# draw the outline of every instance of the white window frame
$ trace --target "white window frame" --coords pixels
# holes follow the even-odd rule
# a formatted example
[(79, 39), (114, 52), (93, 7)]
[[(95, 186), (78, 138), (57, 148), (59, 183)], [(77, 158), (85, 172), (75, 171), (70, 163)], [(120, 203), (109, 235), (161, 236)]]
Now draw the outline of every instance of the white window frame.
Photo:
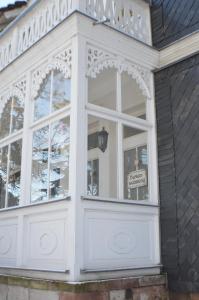
[(15, 94), (9, 96), (7, 100), (1, 113), (2, 116), (6, 103), (7, 105), (8, 101), (12, 99), (11, 108), (11, 112), (12, 114), (13, 106), (14, 98), (18, 98), (19, 100), (23, 101), (24, 106), (23, 123), (23, 128), (15, 132), (11, 133), (12, 123), (12, 115), (11, 116), (10, 123), (10, 127), (9, 134), (5, 137), (1, 139), (0, 140), (0, 148), (8, 147), (7, 162), (7, 170), (6, 189), (5, 204), (4, 208), (1, 208), (0, 210), (3, 210), (12, 209), (20, 206), (22, 197), (22, 175), (23, 173), (22, 168), (22, 164), (21, 162), (21, 167), (20, 172), (21, 170), (20, 181), (20, 193), (19, 204), (15, 206), (8, 206), (8, 188), (9, 174), (10, 156), (11, 144), (21, 140), (22, 142), (21, 161), (22, 163), (23, 146), (24, 142), (23, 137), (24, 128), (25, 108), (25, 102), (23, 98), (22, 99), (17, 95), (13, 95)]
[[(35, 121), (34, 120), (34, 102), (36, 99), (36, 97), (34, 97), (31, 102), (30, 106), (30, 110), (31, 120), (28, 126), (29, 137), (28, 140), (28, 146), (30, 150), (28, 156), (28, 161), (29, 161), (27, 173), (26, 172), (27, 176), (26, 196), (28, 200), (26, 203), (27, 204), (35, 205), (41, 203), (51, 203), (49, 202), (64, 200), (62, 199), (53, 199), (55, 198), (50, 199), (49, 196), (49, 190), (47, 195), (48, 199), (44, 201), (31, 202), (31, 195), (32, 173), (32, 156), (33, 136), (34, 132), (47, 126), (51, 127), (54, 123), (58, 121), (71, 116), (71, 102), (61, 109), (53, 112), (48, 113), (50, 114)], [(50, 74), (51, 80), (51, 85), (50, 106), (50, 111), (51, 111), (52, 105), (52, 87), (53, 81), (52, 79), (53, 73), (55, 69), (53, 68), (51, 69), (50, 69), (48, 74), (46, 74), (46, 77)], [(69, 192), (67, 198), (70, 198), (70, 163), (69, 166)], [(58, 69), (57, 71), (63, 74), (64, 77), (63, 71)], [(70, 79), (72, 84), (72, 80), (71, 76), (66, 79)], [(71, 119), (70, 121), (70, 133), (71, 131)], [(71, 147), (69, 146), (70, 147), (70, 151), (69, 152), (71, 158)], [(40, 87), (45, 79), (46, 79), (45, 77), (40, 85)], [(50, 130), (49, 132), (49, 140), (50, 138)], [(50, 155), (49, 152), (48, 155)], [(49, 142), (50, 144), (50, 139)], [(48, 146), (50, 145), (49, 143)], [(49, 165), (49, 160), (48, 163)]]
[[(89, 199), (118, 202), (139, 204), (140, 205), (158, 205), (158, 193), (157, 164), (157, 159), (156, 146), (155, 121), (155, 113), (154, 102), (146, 97), (146, 120), (145, 120), (128, 115), (122, 112), (122, 98), (121, 73), (117, 68), (117, 79), (116, 106), (116, 110), (112, 110), (107, 108), (95, 105), (88, 102), (88, 77), (86, 80), (87, 91), (86, 104), (85, 108), (87, 121), (89, 116), (99, 117), (108, 121), (112, 121), (116, 123), (118, 132), (117, 135), (117, 166), (118, 174), (117, 185), (118, 187), (117, 198), (87, 196), (87, 185), (86, 183), (83, 198), (85, 199)], [(124, 173), (124, 169), (123, 145), (123, 126), (126, 126), (141, 130), (146, 132), (147, 136), (148, 164), (148, 180), (149, 200), (134, 200), (124, 199), (124, 178), (123, 180)], [(151, 73), (150, 83), (153, 88), (153, 78)], [(86, 127), (87, 128), (86, 137), (88, 136), (88, 123)], [(86, 153), (87, 153), (88, 146), (88, 142), (86, 139), (86, 146), (87, 144)], [(88, 159), (88, 154), (86, 154), (86, 163)], [(87, 174), (87, 169), (85, 169), (85, 174)], [(132, 80), (134, 80), (133, 76), (128, 75), (132, 77)], [(100, 72), (104, 72), (103, 68)], [(85, 163), (85, 167), (87, 168), (87, 164)]]

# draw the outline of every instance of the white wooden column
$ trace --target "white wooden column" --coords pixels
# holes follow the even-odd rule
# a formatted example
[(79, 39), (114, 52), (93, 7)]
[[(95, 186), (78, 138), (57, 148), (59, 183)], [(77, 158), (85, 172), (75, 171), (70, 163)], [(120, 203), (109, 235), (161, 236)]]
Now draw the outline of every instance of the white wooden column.
[(86, 70), (86, 43), (84, 39), (78, 36), (73, 39), (72, 45), (73, 44), (72, 83), (71, 117), (71, 145), (70, 154), (71, 152), (70, 161), (70, 183), (71, 199), (69, 213), (69, 219), (70, 243), (69, 248), (70, 280), (74, 281), (78, 281), (80, 273), (80, 263), (83, 250), (81, 240), (81, 232), (83, 221), (81, 206), (81, 197), (84, 193), (85, 186), (86, 170), (85, 166), (86, 146), (86, 114), (85, 110), (86, 94), (86, 76), (85, 78)]
[[(149, 79), (149, 84), (151, 92), (151, 99), (147, 99), (147, 108), (149, 120), (149, 122), (153, 125), (151, 129), (149, 130), (148, 135), (149, 142), (148, 143), (149, 162), (148, 165), (150, 169), (149, 170), (150, 177), (149, 180), (150, 180), (149, 184), (151, 199), (152, 204), (157, 205), (159, 205), (159, 189), (158, 162), (157, 139), (156, 117), (155, 100), (155, 90), (154, 79), (154, 75), (151, 71)], [(154, 243), (154, 248), (155, 263), (160, 265), (161, 261), (161, 255), (160, 250), (161, 252), (160, 237), (160, 216), (159, 218), (160, 211), (159, 213), (160, 208), (158, 208), (158, 217), (156, 220), (155, 229), (156, 243)]]

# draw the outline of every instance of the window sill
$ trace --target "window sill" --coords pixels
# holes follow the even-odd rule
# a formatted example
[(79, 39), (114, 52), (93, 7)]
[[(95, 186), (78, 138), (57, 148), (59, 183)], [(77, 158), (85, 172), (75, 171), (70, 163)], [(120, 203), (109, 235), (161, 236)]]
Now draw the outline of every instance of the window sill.
[(32, 207), (42, 206), (51, 204), (55, 203), (66, 202), (64, 201), (69, 201), (71, 200), (71, 196), (69, 196), (63, 199), (59, 199), (48, 201), (39, 202), (35, 203), (31, 203), (23, 205), (13, 207), (9, 207), (1, 209), (0, 208), (0, 213), (4, 212), (17, 210), (22, 209), (24, 209)]
[(82, 200), (93, 201), (100, 202), (104, 202), (122, 204), (141, 206), (154, 207), (160, 207), (160, 205), (153, 202), (140, 200), (141, 201), (129, 200), (125, 199), (107, 198), (102, 197), (86, 196), (81, 196)]

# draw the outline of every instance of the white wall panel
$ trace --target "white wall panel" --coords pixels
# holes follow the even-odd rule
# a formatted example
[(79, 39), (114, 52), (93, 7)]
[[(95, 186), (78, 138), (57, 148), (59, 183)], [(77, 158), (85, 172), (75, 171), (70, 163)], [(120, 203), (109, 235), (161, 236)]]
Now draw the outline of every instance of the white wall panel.
[(4, 219), (0, 221), (0, 265), (3, 266), (9, 267), (14, 266), (16, 266), (17, 248), (17, 232), (18, 228), (17, 223), (17, 218), (11, 218), (9, 219)]
[(86, 210), (85, 213), (84, 242), (84, 247), (85, 269), (101, 269), (130, 268), (148, 266), (156, 264), (156, 254), (155, 252), (157, 240), (156, 222), (157, 220), (155, 215), (151, 214), (145, 214), (129, 212), (106, 211), (102, 210)]
[(25, 243), (26, 255), (26, 260), (25, 264), (29, 267), (34, 268), (44, 269), (65, 271), (67, 268), (66, 260), (67, 258), (67, 245), (66, 241), (67, 237), (67, 220), (66, 218), (67, 212), (61, 212), (48, 212), (47, 214), (43, 214), (26, 216), (25, 218), (26, 238)]

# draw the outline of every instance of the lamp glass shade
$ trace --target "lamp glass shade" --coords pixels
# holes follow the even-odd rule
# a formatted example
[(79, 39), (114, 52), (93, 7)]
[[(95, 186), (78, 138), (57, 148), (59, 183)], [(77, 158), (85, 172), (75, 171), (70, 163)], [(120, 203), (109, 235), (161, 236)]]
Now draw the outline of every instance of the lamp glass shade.
[(104, 126), (100, 132), (98, 132), (98, 148), (104, 153), (106, 151), (108, 143), (108, 133), (105, 129)]

